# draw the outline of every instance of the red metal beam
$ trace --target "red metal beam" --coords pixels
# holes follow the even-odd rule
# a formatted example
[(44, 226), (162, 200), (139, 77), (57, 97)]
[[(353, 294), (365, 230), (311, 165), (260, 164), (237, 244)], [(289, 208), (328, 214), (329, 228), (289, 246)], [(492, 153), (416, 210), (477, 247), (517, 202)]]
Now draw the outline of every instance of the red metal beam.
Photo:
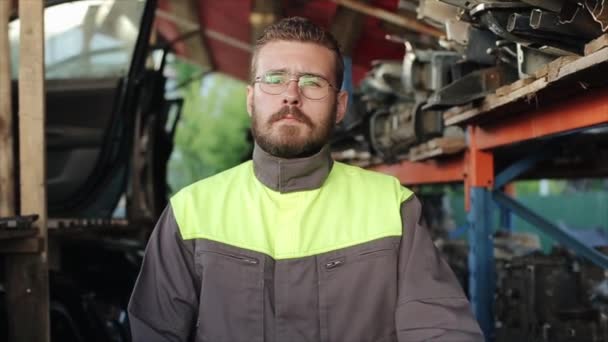
[(491, 189), (494, 183), (494, 161), (493, 154), (490, 152), (481, 150), (477, 139), (479, 130), (482, 129), (478, 126), (468, 126), (468, 133), (471, 138), (469, 140), (469, 146), (465, 156), (465, 183), (470, 187), (485, 187)]
[(482, 126), (475, 130), (475, 140), (479, 149), (491, 149), (528, 140), (576, 130), (603, 124), (608, 124), (608, 89), (602, 88), (592, 90), (582, 95), (542, 108), (503, 119), (498, 122)]
[(418, 162), (402, 161), (396, 164), (384, 164), (373, 166), (368, 169), (380, 172), (394, 176), (403, 184), (408, 185), (413, 185), (437, 183), (464, 182), (464, 161), (463, 157), (453, 157), (453, 158), (442, 160), (434, 160), (422, 162)]
[(471, 138), (469, 140), (469, 147), (465, 155), (465, 209), (468, 213), (471, 207), (471, 187), (477, 187), (486, 188), (489, 190), (493, 187), (494, 181), (494, 158), (491, 151), (484, 151), (480, 149), (476, 140), (477, 134), (476, 134), (480, 127), (476, 126), (468, 126), (468, 133)]

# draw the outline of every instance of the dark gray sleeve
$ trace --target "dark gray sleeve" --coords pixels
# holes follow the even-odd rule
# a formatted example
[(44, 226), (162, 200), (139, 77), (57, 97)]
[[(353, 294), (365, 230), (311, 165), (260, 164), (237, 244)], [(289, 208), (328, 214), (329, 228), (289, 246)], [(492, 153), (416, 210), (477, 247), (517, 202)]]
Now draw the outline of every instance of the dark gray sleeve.
[(429, 341), (440, 341), (444, 342), (457, 341), (483, 341), (483, 336), (477, 322), (473, 316), (467, 299), (450, 267), (440, 256), (427, 230), (420, 225), (421, 205), (418, 199), (413, 195), (401, 205), (401, 214), (403, 226), (403, 235), (400, 248), (399, 267), (399, 293), (395, 319), (398, 341), (402, 342)]
[(134, 342), (177, 341), (188, 341), (194, 330), (198, 307), (198, 298), (200, 283), (195, 271), (194, 260), (194, 241), (183, 241), (179, 229), (170, 206), (168, 206), (161, 216), (148, 242), (142, 266), (129, 302), (128, 311), (132, 337)]

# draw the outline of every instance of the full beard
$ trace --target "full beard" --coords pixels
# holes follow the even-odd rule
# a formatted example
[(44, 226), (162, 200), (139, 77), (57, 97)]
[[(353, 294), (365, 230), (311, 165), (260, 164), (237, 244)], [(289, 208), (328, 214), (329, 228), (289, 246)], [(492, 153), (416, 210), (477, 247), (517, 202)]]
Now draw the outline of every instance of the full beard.
[[(334, 102), (334, 106), (326, 119), (316, 125), (301, 111), (296, 107), (285, 106), (279, 111), (273, 114), (266, 122), (262, 122), (256, 113), (254, 106), (252, 109), (252, 124), (251, 128), (253, 137), (258, 145), (266, 152), (276, 157), (289, 159), (294, 158), (301, 158), (311, 156), (317, 153), (329, 142), (335, 126), (337, 104)], [(301, 122), (297, 124), (277, 124), (279, 127), (273, 127), (275, 123), (288, 115), (290, 115)], [(307, 126), (310, 131), (309, 135), (304, 135), (301, 131), (307, 128), (303, 125)]]

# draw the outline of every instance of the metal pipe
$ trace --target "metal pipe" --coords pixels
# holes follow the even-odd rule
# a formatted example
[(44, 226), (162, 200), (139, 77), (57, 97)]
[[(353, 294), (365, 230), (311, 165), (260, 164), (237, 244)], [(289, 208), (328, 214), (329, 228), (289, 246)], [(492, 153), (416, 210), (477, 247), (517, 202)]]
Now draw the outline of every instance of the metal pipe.
[(214, 30), (208, 29), (203, 30), (199, 24), (189, 20), (181, 18), (171, 13), (161, 9), (156, 9), (156, 16), (158, 17), (171, 22), (191, 32), (202, 30), (206, 37), (219, 41), (230, 46), (249, 53), (253, 51), (253, 47), (250, 43), (239, 40), (235, 38)]
[(509, 209), (515, 214), (521, 218), (534, 226), (542, 232), (548, 235), (567, 248), (572, 249), (575, 253), (580, 255), (597, 265), (608, 270), (608, 256), (586, 245), (580, 241), (574, 236), (532, 211), (513, 199), (499, 191), (493, 191), (492, 196), (495, 202)]
[(192, 21), (187, 18), (182, 18), (168, 11), (161, 9), (156, 9), (155, 12), (156, 17), (166, 20), (188, 31), (200, 30), (200, 25), (197, 23)]
[(508, 17), (508, 22), (506, 27), (509, 32), (517, 34), (518, 33), (526, 33), (531, 31), (532, 29), (530, 26), (530, 16), (518, 13), (513, 13)]
[(529, 26), (536, 30), (548, 32), (556, 34), (563, 34), (571, 36), (576, 36), (577, 32), (573, 30), (572, 25), (566, 23), (562, 24), (559, 22), (559, 18), (557, 14), (551, 12), (545, 11), (538, 9), (533, 9), (530, 13), (530, 17)]
[(405, 28), (414, 31), (439, 38), (445, 36), (445, 33), (431, 26), (422, 23), (417, 20), (404, 17), (398, 14), (387, 11), (383, 9), (368, 5), (355, 0), (331, 0), (334, 2), (342, 6), (350, 8), (350, 9), (385, 21)]

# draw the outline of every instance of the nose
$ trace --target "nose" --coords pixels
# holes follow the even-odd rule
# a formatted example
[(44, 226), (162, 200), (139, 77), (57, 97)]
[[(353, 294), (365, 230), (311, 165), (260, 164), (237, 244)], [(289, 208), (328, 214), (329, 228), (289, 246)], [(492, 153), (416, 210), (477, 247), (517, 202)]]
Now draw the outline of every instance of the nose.
[(296, 105), (300, 104), (301, 101), (300, 96), (301, 96), (300, 91), (297, 80), (291, 80), (287, 85), (287, 89), (284, 91), (283, 96), (283, 104), (286, 105)]

